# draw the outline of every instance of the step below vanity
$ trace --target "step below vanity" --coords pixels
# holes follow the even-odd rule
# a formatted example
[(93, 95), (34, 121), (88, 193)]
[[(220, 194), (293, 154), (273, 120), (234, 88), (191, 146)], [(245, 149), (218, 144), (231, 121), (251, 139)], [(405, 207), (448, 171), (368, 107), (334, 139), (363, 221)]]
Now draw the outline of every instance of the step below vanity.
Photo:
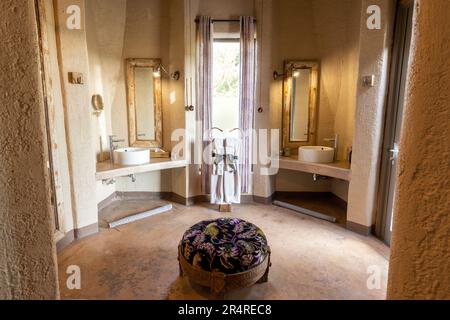
[(310, 180), (312, 184), (321, 184), (325, 181), (332, 185), (344, 185), (348, 186), (351, 176), (350, 163), (347, 161), (337, 161), (329, 163), (315, 163), (298, 160), (298, 155), (287, 157), (283, 156), (279, 158), (279, 165), (280, 173), (286, 170), (291, 179), (295, 179), (295, 175), (292, 171), (300, 173), (307, 173), (301, 176), (303, 180), (297, 182), (298, 188), (304, 191), (277, 191), (274, 196), (274, 204), (308, 215), (335, 223), (345, 227), (347, 219), (347, 202), (332, 192), (333, 188), (327, 191), (314, 191), (304, 190), (304, 179)]

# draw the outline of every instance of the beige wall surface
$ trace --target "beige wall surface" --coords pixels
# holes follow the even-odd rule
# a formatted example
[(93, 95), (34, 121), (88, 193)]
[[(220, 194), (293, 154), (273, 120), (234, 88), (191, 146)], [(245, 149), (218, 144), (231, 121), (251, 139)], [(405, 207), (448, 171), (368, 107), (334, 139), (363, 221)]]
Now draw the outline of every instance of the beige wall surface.
[[(183, 130), (187, 128), (186, 123), (186, 118), (185, 105), (188, 103), (185, 100), (186, 77), (187, 69), (185, 65), (185, 36), (186, 29), (185, 22), (185, 0), (171, 0), (169, 11), (170, 30), (169, 41), (169, 63), (168, 68), (169, 72), (180, 71), (180, 79), (177, 81), (169, 81), (169, 104), (165, 106), (170, 109), (170, 135), (175, 130), (179, 129)], [(183, 197), (187, 197), (187, 175), (188, 169), (185, 168), (171, 169), (171, 191)], [(166, 144), (166, 149), (172, 149), (178, 143), (178, 139), (170, 144)], [(167, 142), (171, 140), (171, 136), (167, 136)], [(184, 142), (186, 145), (186, 138)]]
[(400, 147), (398, 179), (391, 246), (391, 254), (388, 284), (388, 299), (450, 299), (450, 137), (450, 2), (446, 0), (418, 0), (413, 33), (413, 40), (410, 67), (407, 83), (406, 102)]
[(38, 48), (38, 35), (34, 2), (27, 0), (5, 0), (0, 2), (0, 39), (2, 46), (0, 53), (0, 121), (2, 129), (0, 133), (0, 144), (3, 148), (0, 157), (0, 299), (54, 299), (59, 297), (57, 282), (56, 253), (53, 238), (54, 225), (50, 200), (50, 179), (46, 165), (48, 158), (45, 128), (44, 107)]
[[(86, 3), (86, 31), (87, 47), (89, 63), (89, 96), (96, 94), (101, 94), (103, 98), (105, 110), (97, 117), (92, 117), (92, 129), (94, 134), (95, 150), (97, 161), (103, 161), (108, 158), (109, 146), (108, 136), (113, 134), (112, 129), (112, 103), (114, 100), (117, 87), (119, 87), (119, 79), (123, 81), (124, 77), (119, 73), (123, 71), (122, 56), (125, 30), (126, 12), (127, 0), (115, 0), (111, 1), (99, 0), (91, 0)], [(106, 185), (99, 181), (96, 181), (96, 202), (98, 203), (106, 198), (116, 191), (115, 184)], [(125, 109), (126, 104), (122, 105)]]
[[(355, 124), (351, 170), (352, 177), (349, 187), (347, 220), (370, 228), (375, 222), (376, 203), (378, 187), (379, 164), (384, 123), (384, 114), (386, 99), (389, 68), (389, 56), (392, 40), (394, 6), (391, 0), (378, 0), (374, 1), (362, 0), (363, 16), (360, 31), (360, 55), (358, 76), (356, 116)], [(364, 9), (373, 4), (381, 6), (381, 30), (369, 30), (366, 25), (367, 16)], [(365, 87), (362, 83), (362, 77), (374, 74), (375, 80), (375, 87)]]
[[(277, 5), (277, 1), (257, 0), (255, 3), (255, 14), (257, 21), (257, 63), (258, 67), (256, 71), (257, 75), (256, 80), (256, 90), (255, 109), (262, 107), (263, 113), (255, 112), (255, 130), (266, 129), (271, 129), (270, 123), (272, 115), (273, 106), (270, 99), (270, 88), (272, 80), (272, 74), (273, 70), (270, 66), (272, 61), (273, 37), (276, 36), (273, 29), (273, 9)], [(268, 165), (262, 165), (260, 159), (254, 167), (253, 182), (253, 195), (259, 197), (266, 198), (271, 196), (275, 191), (275, 180), (276, 176), (272, 175), (268, 176), (262, 174)], [(278, 150), (270, 150), (271, 155), (278, 154)]]
[(254, 13), (255, 0), (229, 0), (225, 1), (221, 0), (198, 0), (198, 14), (210, 16), (215, 19), (225, 19), (238, 18), (239, 16), (246, 15), (250, 16), (255, 14)]
[[(65, 110), (65, 122), (67, 137), (69, 164), (71, 175), (72, 204), (74, 219), (74, 228), (78, 229), (97, 223), (98, 218), (97, 213), (96, 188), (95, 173), (96, 169), (95, 144), (96, 138), (92, 127), (92, 123), (95, 117), (90, 106), (89, 85), (89, 69), (85, 22), (85, 0), (58, 0), (54, 2), (55, 8), (58, 47), (60, 60), (59, 65), (62, 78), (63, 98)], [(66, 26), (68, 15), (65, 11), (69, 5), (78, 5), (81, 9), (81, 19), (82, 25), (80, 30), (69, 30)], [(69, 83), (68, 72), (78, 72), (84, 75), (84, 84), (75, 84)]]
[(49, 104), (53, 104), (53, 112), (49, 111), (50, 120), (55, 127), (54, 133), (57, 133), (52, 137), (52, 141), (56, 144), (53, 151), (53, 160), (57, 161), (53, 164), (56, 178), (60, 184), (56, 186), (56, 201), (58, 202), (59, 218), (59, 230), (64, 233), (73, 229), (72, 197), (71, 192), (71, 184), (66, 137), (65, 118), (60, 75), (58, 61), (58, 52), (56, 40), (56, 26), (54, 16), (53, 0), (44, 0), (41, 15), (44, 19), (43, 23), (45, 24), (44, 29), (46, 34), (48, 49), (49, 70), (46, 76), (49, 80), (51, 87), (47, 89), (47, 97)]
[(119, 82), (120, 78), (123, 82), (123, 75), (120, 74), (123, 69), (122, 53), (123, 51), (126, 16), (126, 0), (91, 0), (86, 3), (86, 33), (89, 64), (89, 91), (91, 96), (94, 94), (101, 94), (103, 98), (105, 110), (98, 118), (93, 118), (93, 128), (96, 135), (96, 146), (97, 158), (100, 162), (105, 159), (105, 155), (99, 154), (101, 149), (106, 152), (109, 150), (108, 141), (108, 135), (112, 135), (112, 125), (111, 121), (112, 113), (112, 105)]

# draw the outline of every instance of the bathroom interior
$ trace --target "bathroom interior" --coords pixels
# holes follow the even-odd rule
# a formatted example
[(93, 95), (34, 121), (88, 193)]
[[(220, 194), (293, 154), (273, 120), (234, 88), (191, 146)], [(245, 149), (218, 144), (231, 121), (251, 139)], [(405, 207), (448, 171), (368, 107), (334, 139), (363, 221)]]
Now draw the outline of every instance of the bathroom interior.
[[(65, 274), (69, 265), (80, 265), (85, 280), (81, 290), (66, 290), (64, 277), (60, 278), (61, 297), (88, 299), (208, 299), (208, 292), (178, 276), (177, 245), (184, 231), (196, 222), (221, 216), (238, 217), (254, 222), (264, 230), (272, 247), (272, 281), (230, 293), (229, 298), (315, 299), (384, 299), (386, 294), (390, 233), (389, 198), (392, 194), (383, 182), (385, 155), (388, 88), (391, 71), (396, 6), (393, 1), (377, 1), (381, 16), (379, 28), (367, 28), (369, 0), (360, 0), (48, 0), (39, 2), (40, 31), (48, 106), (48, 125), (53, 182), (59, 274)], [(198, 108), (203, 105), (198, 94), (204, 66), (199, 65), (198, 32), (199, 16), (212, 18), (212, 122), (210, 126), (226, 131), (242, 127), (239, 111), (240, 73), (240, 17), (252, 17), (255, 29), (254, 52), (253, 120), (246, 124), (250, 129), (267, 131), (272, 146), (259, 152), (248, 174), (248, 187), (240, 196), (240, 204), (232, 204), (227, 212), (220, 212), (218, 205), (212, 204), (204, 188), (205, 166), (192, 160), (199, 145)], [(371, 291), (366, 287), (367, 268), (373, 265), (380, 267), (381, 287)], [(148, 211), (156, 213), (149, 217), (111, 227), (112, 222)], [(266, 168), (275, 169), (269, 174), (264, 174)], [(79, 29), (75, 19), (81, 17)]]

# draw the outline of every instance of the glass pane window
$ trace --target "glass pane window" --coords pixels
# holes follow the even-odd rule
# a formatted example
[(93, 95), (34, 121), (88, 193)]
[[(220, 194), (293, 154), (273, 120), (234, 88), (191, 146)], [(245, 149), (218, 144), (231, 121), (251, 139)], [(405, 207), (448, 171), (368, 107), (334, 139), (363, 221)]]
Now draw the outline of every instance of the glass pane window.
[(213, 46), (213, 90), (212, 113), (212, 126), (220, 128), (227, 131), (239, 126), (239, 98), (240, 76), (240, 44), (238, 40), (234, 41), (225, 41), (215, 40)]

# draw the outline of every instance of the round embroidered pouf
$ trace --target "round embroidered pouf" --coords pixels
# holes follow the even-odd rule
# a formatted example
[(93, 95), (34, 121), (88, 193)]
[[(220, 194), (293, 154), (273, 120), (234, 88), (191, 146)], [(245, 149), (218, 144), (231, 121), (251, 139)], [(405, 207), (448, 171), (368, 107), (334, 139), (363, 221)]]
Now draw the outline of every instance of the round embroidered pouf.
[(187, 275), (192, 282), (200, 285), (210, 287), (213, 297), (222, 298), (226, 291), (250, 286), (258, 282), (267, 282), (270, 263), (270, 249), (263, 231), (250, 222), (235, 218), (220, 218), (213, 220), (208, 220), (197, 223), (185, 232), (179, 246), (178, 260), (180, 264), (180, 276)]

